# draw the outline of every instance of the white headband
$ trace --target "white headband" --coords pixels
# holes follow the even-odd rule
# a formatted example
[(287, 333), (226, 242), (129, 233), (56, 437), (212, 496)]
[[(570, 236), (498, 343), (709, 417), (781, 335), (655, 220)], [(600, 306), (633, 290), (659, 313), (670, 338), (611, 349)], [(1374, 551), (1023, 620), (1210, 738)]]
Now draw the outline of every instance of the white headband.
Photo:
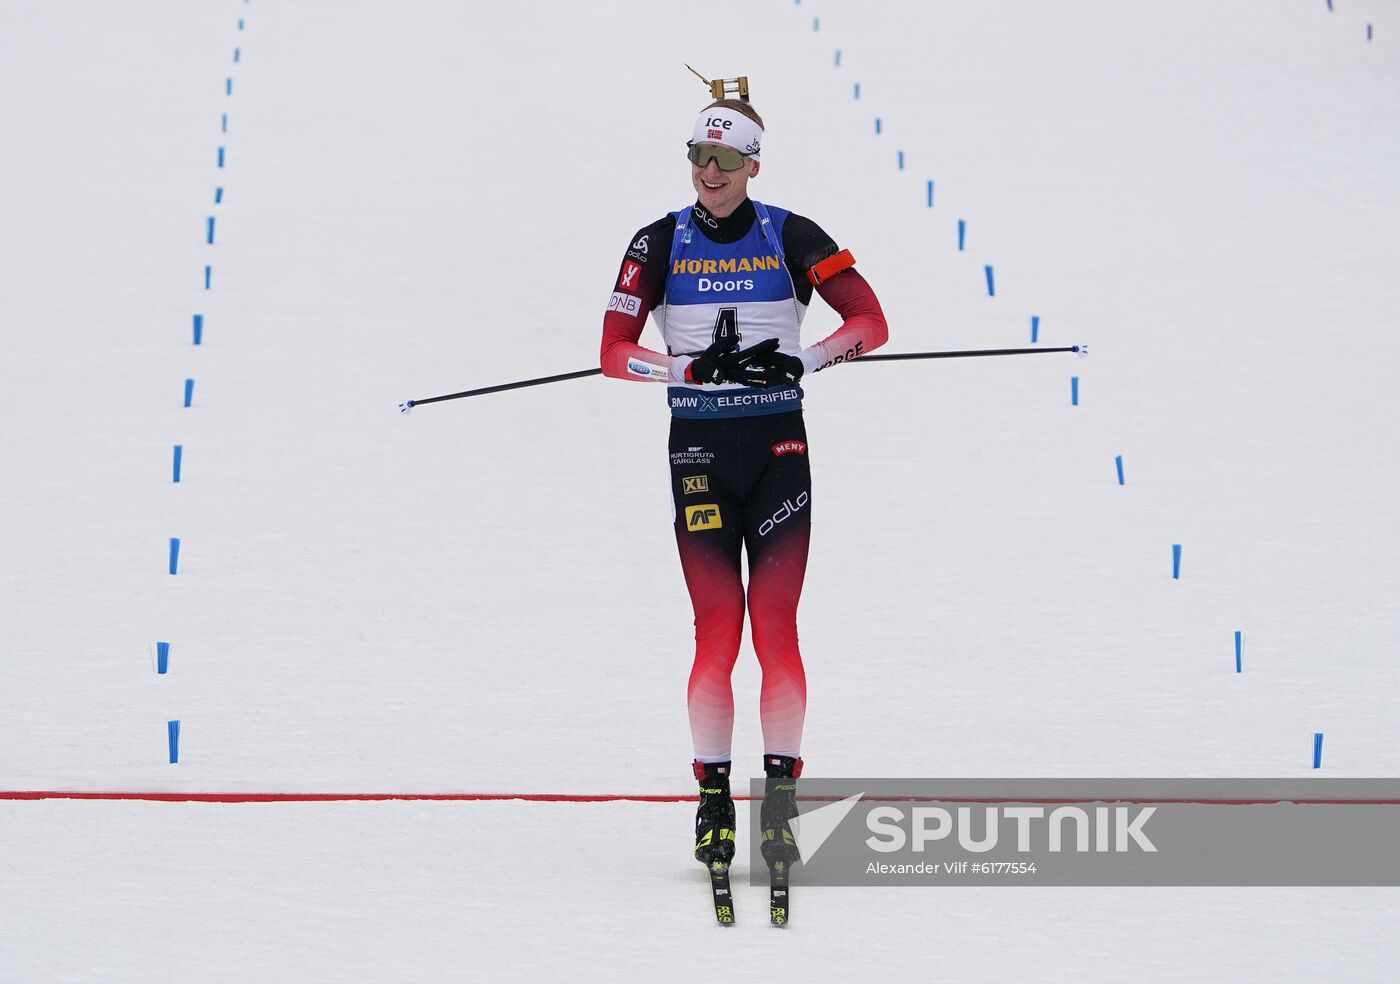
[(740, 112), (724, 107), (703, 110), (695, 122), (692, 139), (692, 143), (715, 143), (730, 147), (755, 159), (759, 159), (763, 130), (755, 122)]

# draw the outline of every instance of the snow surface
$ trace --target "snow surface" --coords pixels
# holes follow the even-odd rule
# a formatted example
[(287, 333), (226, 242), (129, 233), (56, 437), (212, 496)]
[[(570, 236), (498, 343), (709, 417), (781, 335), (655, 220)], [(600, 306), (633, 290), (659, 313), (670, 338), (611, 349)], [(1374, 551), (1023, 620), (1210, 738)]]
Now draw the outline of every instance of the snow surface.
[[(661, 388), (592, 379), (396, 413), (398, 401), (595, 365), (601, 312), (632, 230), (692, 199), (680, 148), (705, 94), (682, 60), (713, 76), (747, 73), (769, 127), (755, 196), (812, 216), (856, 255), (891, 319), (891, 351), (1024, 345), (1035, 314), (1045, 346), (1089, 342), (1093, 355), (842, 366), (807, 384), (817, 513), (801, 625), (811, 693), (804, 755), (811, 775), (1308, 776), (1312, 732), (1326, 732), (1324, 776), (1400, 775), (1400, 518), (1400, 277), (1400, 10), (1381, 0), (1106, 2), (755, 3), (716, 11), (680, 4), (253, 3), (0, 3), (0, 388), (0, 462), (0, 789), (685, 794), (693, 789), (684, 705), (690, 614), (670, 532)], [(407, 803), (221, 805), (0, 800), (0, 981), (839, 979), (891, 971), (925, 980), (1395, 980), (1395, 889), (801, 889), (782, 934), (764, 925), (762, 890), (740, 888), (738, 928), (716, 928), (689, 848), (689, 804)], [(757, 668), (747, 657), (736, 674), (740, 769), (758, 767)], [(182, 720), (181, 762), (166, 763), (166, 720)], [(172, 641), (171, 674), (152, 673), (153, 640)], [(168, 537), (182, 537), (180, 574), (165, 573)], [(174, 443), (185, 446), (183, 482), (169, 482)], [(1244, 674), (1234, 673), (1234, 630), (1245, 631)], [(190, 345), (191, 314), (205, 315), (205, 345)], [(1184, 545), (1182, 579), (1171, 580), (1171, 544)], [(807, 338), (836, 324), (816, 305)]]

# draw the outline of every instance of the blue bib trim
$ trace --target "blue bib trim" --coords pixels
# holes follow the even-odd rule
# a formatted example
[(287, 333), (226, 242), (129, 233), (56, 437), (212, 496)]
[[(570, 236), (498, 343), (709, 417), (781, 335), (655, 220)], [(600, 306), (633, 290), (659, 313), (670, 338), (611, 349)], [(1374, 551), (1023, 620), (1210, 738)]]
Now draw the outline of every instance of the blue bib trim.
[(668, 387), (668, 398), (672, 416), (687, 419), (714, 419), (747, 416), (760, 416), (801, 410), (803, 391), (799, 385), (769, 389), (749, 388), (713, 391), (682, 387)]
[(775, 301), (792, 299), (794, 295), (791, 279), (785, 267), (781, 239), (782, 223), (788, 214), (785, 210), (774, 209), (775, 216), (761, 203), (754, 201), (756, 219), (744, 238), (734, 243), (719, 244), (696, 232), (690, 207), (674, 213), (677, 224), (667, 268), (665, 303), (672, 305), (708, 303), (739, 303), (745, 301)]

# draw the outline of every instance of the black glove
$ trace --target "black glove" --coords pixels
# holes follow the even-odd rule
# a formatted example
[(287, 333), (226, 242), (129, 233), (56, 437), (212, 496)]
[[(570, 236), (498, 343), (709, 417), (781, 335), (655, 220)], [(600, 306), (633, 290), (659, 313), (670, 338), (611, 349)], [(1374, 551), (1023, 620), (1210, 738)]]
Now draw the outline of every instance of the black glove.
[(722, 339), (714, 343), (690, 364), (689, 373), (693, 381), (711, 384), (734, 383), (763, 386), (768, 384), (751, 381), (758, 378), (753, 363), (773, 356), (779, 344), (776, 338), (765, 340), (746, 350), (735, 350), (736, 342), (732, 337)]
[(726, 382), (724, 367), (720, 360), (737, 348), (737, 340), (730, 334), (716, 341), (693, 360), (687, 371), (692, 381), (699, 383), (716, 384)]
[[(770, 339), (749, 350), (754, 354), (745, 365), (743, 378), (737, 380), (752, 387), (765, 388), (794, 385), (799, 381), (804, 372), (804, 364), (799, 357), (782, 353), (777, 351), (778, 343), (777, 339)], [(769, 346), (762, 354), (756, 354), (765, 344)]]

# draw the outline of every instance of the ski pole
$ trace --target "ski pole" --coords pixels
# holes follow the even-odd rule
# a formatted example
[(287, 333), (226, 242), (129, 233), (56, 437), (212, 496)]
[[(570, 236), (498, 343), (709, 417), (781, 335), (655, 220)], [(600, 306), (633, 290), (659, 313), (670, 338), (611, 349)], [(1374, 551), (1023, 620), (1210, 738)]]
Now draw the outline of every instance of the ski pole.
[(416, 406), (456, 399), (487, 394), (601, 374), (601, 368), (589, 369), (520, 381), (489, 386), (457, 393), (416, 400), (410, 400), (400, 403), (399, 408), (402, 413), (407, 413)]
[[(1067, 352), (1087, 355), (1087, 345), (1057, 347), (947, 351), (866, 355), (849, 361), (853, 362), (996, 356)], [(408, 400), (398, 404), (401, 413), (407, 413), (416, 406), (546, 384), (601, 374), (600, 367), (566, 373), (489, 386), (456, 393), (415, 400)]]
[(865, 362), (949, 358), (1000, 356), (1066, 352), (1073, 352), (1087, 357), (1088, 347), (1085, 343), (1071, 346), (975, 350), (943, 351), (865, 355), (848, 361), (856, 363)]

